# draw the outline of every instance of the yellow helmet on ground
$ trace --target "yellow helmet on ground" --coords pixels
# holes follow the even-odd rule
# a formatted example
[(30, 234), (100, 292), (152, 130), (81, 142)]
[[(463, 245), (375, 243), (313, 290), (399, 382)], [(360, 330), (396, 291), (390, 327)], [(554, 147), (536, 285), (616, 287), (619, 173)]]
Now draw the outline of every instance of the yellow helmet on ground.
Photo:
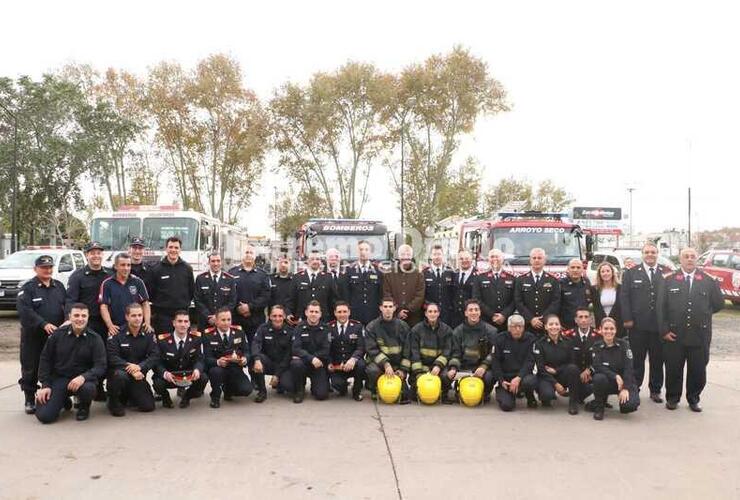
[(468, 376), (461, 379), (458, 384), (458, 390), (460, 402), (462, 402), (465, 406), (472, 407), (480, 405), (483, 399), (484, 387), (484, 383), (482, 379), (474, 376)]
[(381, 401), (387, 404), (395, 404), (400, 399), (402, 388), (402, 381), (400, 377), (396, 375), (389, 376), (384, 374), (378, 378), (377, 385), (377, 393)]
[(437, 403), (440, 398), (441, 392), (441, 381), (439, 377), (430, 373), (426, 373), (419, 376), (416, 381), (418, 399), (423, 403), (431, 405)]

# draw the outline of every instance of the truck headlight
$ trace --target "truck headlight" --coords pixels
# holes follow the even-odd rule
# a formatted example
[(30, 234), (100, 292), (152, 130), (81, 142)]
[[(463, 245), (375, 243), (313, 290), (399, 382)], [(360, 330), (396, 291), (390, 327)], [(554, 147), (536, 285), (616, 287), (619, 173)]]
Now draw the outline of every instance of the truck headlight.
[(732, 279), (732, 286), (736, 289), (740, 289), (740, 272), (735, 271), (737, 272), (733, 272)]

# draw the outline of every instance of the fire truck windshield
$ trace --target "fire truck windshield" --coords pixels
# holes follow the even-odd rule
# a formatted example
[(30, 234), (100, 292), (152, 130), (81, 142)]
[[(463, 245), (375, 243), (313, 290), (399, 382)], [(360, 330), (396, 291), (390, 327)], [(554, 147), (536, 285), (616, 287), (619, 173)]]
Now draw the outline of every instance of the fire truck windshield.
[(135, 236), (139, 236), (141, 231), (141, 220), (138, 218), (99, 218), (92, 221), (91, 236), (92, 241), (98, 242), (107, 250), (118, 251), (127, 249), (131, 238)]
[(581, 257), (579, 238), (569, 228), (555, 227), (507, 227), (503, 228), (496, 228), (492, 230), (494, 248), (500, 249), (509, 263), (513, 265), (522, 265), (528, 263), (529, 253), (534, 248), (543, 248), (546, 252), (549, 264), (567, 264), (568, 260)]
[(371, 248), (371, 259), (376, 260), (383, 260), (387, 258), (388, 250), (388, 240), (386, 235), (369, 235), (347, 234), (317, 234), (308, 238), (307, 253), (311, 251), (317, 251), (322, 253), (331, 248), (335, 248), (340, 252), (342, 260), (347, 261), (354, 261), (358, 259), (357, 246), (358, 242), (362, 240), (367, 241)]
[(161, 250), (165, 248), (165, 243), (168, 238), (172, 236), (178, 236), (182, 241), (181, 251), (191, 251), (197, 249), (198, 225), (198, 221), (192, 218), (182, 217), (146, 217), (143, 223), (143, 237), (147, 243), (147, 247), (153, 250)]

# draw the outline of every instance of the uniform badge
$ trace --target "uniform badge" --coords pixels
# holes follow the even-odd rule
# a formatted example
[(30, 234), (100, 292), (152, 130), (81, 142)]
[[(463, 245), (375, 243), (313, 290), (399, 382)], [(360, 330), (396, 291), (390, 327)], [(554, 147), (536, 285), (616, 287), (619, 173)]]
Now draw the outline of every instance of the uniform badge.
[(627, 359), (633, 359), (633, 355), (631, 349), (627, 349), (626, 352)]
[(129, 288), (129, 292), (133, 295), (135, 295), (137, 292), (137, 287), (134, 285), (130, 285)]

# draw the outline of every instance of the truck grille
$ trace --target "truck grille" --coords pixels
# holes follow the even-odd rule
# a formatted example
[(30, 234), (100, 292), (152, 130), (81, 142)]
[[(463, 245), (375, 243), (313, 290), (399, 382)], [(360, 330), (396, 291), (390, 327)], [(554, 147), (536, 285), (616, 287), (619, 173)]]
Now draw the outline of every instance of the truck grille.
[(0, 282), (0, 288), (5, 289), (17, 289), (20, 282), (20, 280), (3, 280), (1, 281)]

